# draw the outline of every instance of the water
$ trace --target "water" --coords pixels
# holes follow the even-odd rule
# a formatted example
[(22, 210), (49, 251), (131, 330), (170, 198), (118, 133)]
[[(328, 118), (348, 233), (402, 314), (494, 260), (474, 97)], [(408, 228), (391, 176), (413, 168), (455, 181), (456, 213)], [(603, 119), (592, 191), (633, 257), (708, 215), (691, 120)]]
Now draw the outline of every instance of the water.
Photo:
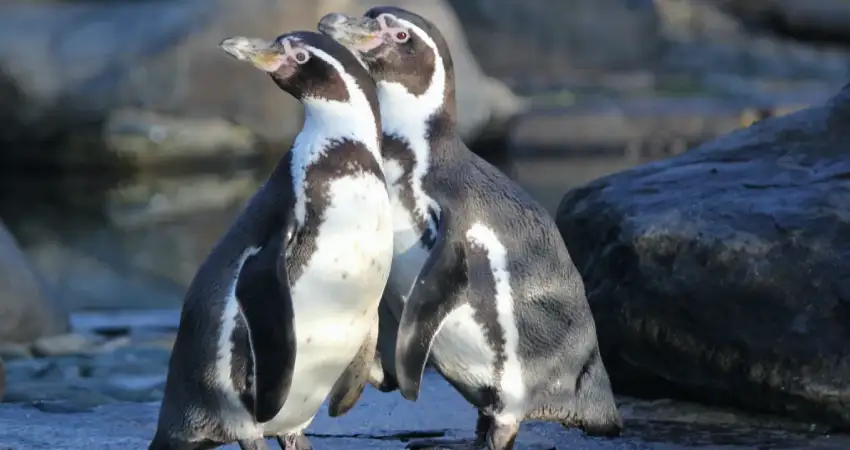
[[(59, 175), (35, 172), (5, 173), (0, 182), (0, 216), (16, 237), (34, 264), (47, 278), (61, 304), (72, 310), (115, 308), (155, 308), (178, 307), (184, 290), (216, 239), (225, 231), (246, 200), (254, 193), (273, 167), (274, 161), (263, 161), (228, 167), (183, 168), (165, 173), (144, 173), (123, 177), (102, 172), (83, 171)], [(606, 160), (565, 158), (515, 163), (513, 168), (518, 179), (554, 213), (561, 196), (571, 187), (625, 167), (626, 163), (618, 159)]]

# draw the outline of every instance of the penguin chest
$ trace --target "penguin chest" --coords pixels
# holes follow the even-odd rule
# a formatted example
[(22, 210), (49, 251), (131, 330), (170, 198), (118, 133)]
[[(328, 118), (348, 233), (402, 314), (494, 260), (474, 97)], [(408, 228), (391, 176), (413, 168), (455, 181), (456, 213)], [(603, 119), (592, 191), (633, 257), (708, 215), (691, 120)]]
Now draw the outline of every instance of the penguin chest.
[(292, 385), (285, 405), (275, 418), (264, 425), (266, 432), (285, 433), (301, 430), (308, 425), (338, 379), (356, 355), (376, 320), (378, 306), (389, 275), (392, 258), (392, 222), (387, 193), (383, 184), (377, 177), (345, 177), (331, 184), (327, 206), (315, 216), (321, 218), (311, 242), (295, 243), (312, 249), (312, 253), (306, 257), (300, 274), (291, 287), (297, 348)]

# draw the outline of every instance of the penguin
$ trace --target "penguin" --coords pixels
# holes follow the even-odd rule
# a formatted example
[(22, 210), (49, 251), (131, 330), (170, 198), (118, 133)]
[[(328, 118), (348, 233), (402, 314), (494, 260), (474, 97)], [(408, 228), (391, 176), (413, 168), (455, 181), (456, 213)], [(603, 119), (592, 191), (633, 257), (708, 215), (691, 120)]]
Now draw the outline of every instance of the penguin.
[(271, 41), (234, 36), (219, 43), (224, 52), (269, 74), (278, 87), (299, 100), (304, 106), (304, 125), (293, 144), (201, 264), (186, 293), (176, 340), (172, 352), (156, 432), (148, 450), (201, 450), (236, 442), (244, 450), (268, 449), (264, 437), (274, 437), (284, 450), (306, 450), (312, 447), (303, 432), (327, 398), (330, 416), (345, 414), (355, 404), (367, 382), (378, 383), (372, 376), (378, 330), (378, 306), (389, 276), (393, 254), (391, 206), (380, 153), (381, 129), (375, 83), (350, 51), (332, 39), (316, 32), (300, 31), (284, 34)]
[(378, 338), (385, 372), (395, 380), (403, 398), (416, 402), (425, 365), (430, 364), (479, 412), (475, 441), (432, 440), (411, 442), (407, 448), (467, 448), (512, 449), (521, 423), (525, 420), (545, 420), (583, 429), (589, 435), (619, 436), (623, 424), (599, 350), (595, 326), (582, 280), (550, 214), (503, 173), (469, 150), (458, 136), (453, 64), (445, 38), (428, 19), (396, 7), (372, 7), (360, 18), (332, 12), (319, 19), (318, 30), (351, 49), (376, 81), (383, 134), (382, 155), (393, 207), (394, 251), (391, 274), (383, 299), (398, 325)]

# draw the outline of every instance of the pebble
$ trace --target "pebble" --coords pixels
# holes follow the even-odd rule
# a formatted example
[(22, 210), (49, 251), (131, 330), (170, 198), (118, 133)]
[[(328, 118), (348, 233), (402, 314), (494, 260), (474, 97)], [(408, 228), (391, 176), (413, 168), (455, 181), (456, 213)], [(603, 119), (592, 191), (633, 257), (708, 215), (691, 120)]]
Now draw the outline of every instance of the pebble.
[[(31, 347), (32, 352), (10, 351), (16, 358), (7, 359), (5, 370), (7, 383), (4, 402), (28, 404), (44, 412), (86, 411), (97, 406), (122, 402), (155, 402), (161, 400), (163, 394), (172, 337), (160, 335), (146, 335), (145, 339), (135, 340), (128, 336), (105, 340), (98, 340), (81, 333), (74, 333), (37, 340)], [(7, 346), (6, 350), (19, 348)]]

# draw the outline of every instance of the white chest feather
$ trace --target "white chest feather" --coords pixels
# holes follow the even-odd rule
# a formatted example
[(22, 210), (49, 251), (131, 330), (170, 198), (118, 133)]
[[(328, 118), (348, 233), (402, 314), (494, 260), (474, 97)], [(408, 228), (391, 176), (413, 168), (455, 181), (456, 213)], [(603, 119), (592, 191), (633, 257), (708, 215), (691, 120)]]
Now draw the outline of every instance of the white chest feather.
[[(309, 97), (301, 100), (305, 107), (305, 124), (293, 143), (291, 169), (296, 196), (295, 209), (295, 217), (299, 224), (303, 224), (306, 211), (306, 197), (298, 194), (304, 191), (308, 182), (306, 175), (307, 168), (325, 154), (335, 141), (349, 140), (363, 143), (375, 158), (383, 171), (383, 165), (375, 120), (368, 100), (361, 90), (354, 88), (357, 84), (355, 80), (343, 70), (337, 61), (329, 57), (327, 61), (335, 66), (348, 87), (349, 101), (343, 102)], [(322, 51), (314, 49), (314, 53)]]
[[(430, 169), (431, 145), (428, 138), (429, 120), (444, 107), (446, 86), (446, 72), (438, 51), (434, 51), (436, 55), (435, 66), (428, 89), (420, 95), (411, 94), (401, 83), (382, 81), (377, 83), (383, 133), (405, 142), (413, 160), (412, 172), (406, 175), (399, 161), (388, 159), (384, 161), (388, 187), (392, 196), (394, 212), (394, 227), (397, 243), (395, 247), (397, 255), (408, 251), (421, 234), (414, 228), (415, 218), (428, 218), (429, 208), (439, 212), (439, 205), (423, 190), (423, 179)], [(407, 210), (401, 203), (401, 196), (413, 196), (413, 210)], [(419, 36), (436, 50), (436, 45), (426, 33)], [(432, 225), (432, 233), (436, 233), (436, 228)], [(410, 192), (402, 192), (408, 188), (408, 180)]]
[(388, 278), (392, 257), (391, 217), (388, 198), (382, 181), (370, 174), (342, 178), (332, 183), (330, 191), (332, 201), (318, 230), (315, 252), (304, 268), (302, 275), (291, 288), (296, 324), (297, 352), (294, 376), (288, 399), (282, 410), (271, 422), (264, 424), (266, 432), (285, 432), (306, 427), (331, 390), (334, 384), (356, 354), (374, 322), (379, 302)]

